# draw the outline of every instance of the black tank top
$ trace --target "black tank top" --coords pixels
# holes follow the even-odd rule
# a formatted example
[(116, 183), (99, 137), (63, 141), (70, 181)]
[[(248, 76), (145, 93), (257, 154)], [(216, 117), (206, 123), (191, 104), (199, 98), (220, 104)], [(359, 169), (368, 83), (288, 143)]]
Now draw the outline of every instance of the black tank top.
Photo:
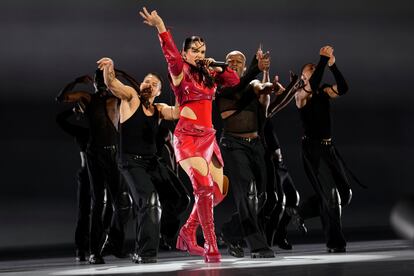
[(133, 115), (123, 123), (120, 124), (121, 148), (122, 153), (125, 153), (141, 155), (153, 155), (157, 152), (156, 145), (156, 138), (158, 129), (159, 121), (159, 113), (156, 107), (153, 115), (149, 116), (145, 115), (141, 103)]
[(310, 99), (307, 102), (305, 106), (299, 109), (300, 116), (304, 130), (304, 134), (310, 138), (321, 139), (332, 138), (331, 127), (330, 102), (330, 97), (323, 91), (324, 85), (319, 89), (318, 93), (314, 93)]
[(89, 145), (92, 146), (99, 146), (97, 147), (116, 145), (117, 143), (117, 131), (111, 120), (108, 115), (106, 105), (107, 107), (107, 100), (113, 96), (108, 95), (104, 95), (98, 92), (99, 93), (92, 94), (91, 100), (87, 107), (85, 112), (87, 116), (89, 123), (89, 130), (90, 135), (89, 140)]

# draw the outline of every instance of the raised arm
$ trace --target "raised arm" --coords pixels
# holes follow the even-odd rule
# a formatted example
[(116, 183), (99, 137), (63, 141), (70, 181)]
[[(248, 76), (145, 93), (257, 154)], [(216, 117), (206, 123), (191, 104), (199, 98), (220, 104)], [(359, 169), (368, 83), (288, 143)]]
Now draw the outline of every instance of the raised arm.
[(270, 93), (277, 87), (270, 83), (269, 73), (270, 67), (270, 54), (268, 50), (264, 55), (261, 45), (257, 52), (256, 56), (258, 60), (259, 67), (259, 69), (261, 64), (261, 71), (263, 71), (263, 76), (261, 85), (256, 85), (256, 87), (254, 87), (255, 92), (258, 96), (259, 101), (264, 108), (266, 116), (267, 112), (270, 101)]
[(324, 88), (324, 92), (328, 94), (331, 98), (334, 98), (345, 94), (348, 90), (348, 84), (336, 65), (335, 58), (336, 57), (332, 54), (329, 60), (328, 65), (329, 68), (333, 75), (335, 79), (336, 84)]
[(133, 88), (124, 84), (116, 78), (115, 74), (114, 65), (112, 59), (105, 57), (97, 61), (98, 67), (101, 70), (103, 70), (104, 80), (109, 90), (119, 99), (127, 101), (131, 101), (136, 94), (137, 96), (137, 91)]
[[(235, 86), (231, 86), (221, 87), (217, 96), (218, 97), (222, 97), (232, 99), (237, 99), (237, 100), (242, 98), (243, 93), (249, 89), (244, 89), (249, 86), (251, 81), (253, 81), (261, 71), (258, 65), (258, 61), (256, 57), (254, 57), (248, 68), (246, 72), (240, 79), (239, 83)], [(254, 98), (253, 96), (252, 101)]]
[(324, 70), (327, 64), (329, 59), (333, 52), (333, 48), (330, 46), (325, 46), (320, 49), (320, 59), (315, 69), (315, 70), (309, 80), (310, 85), (313, 92), (315, 92), (319, 89), (321, 81), (323, 76)]
[(279, 94), (274, 97), (271, 101), (269, 105), (268, 112), (268, 117), (272, 117), (273, 116), (282, 109), (287, 106), (294, 97), (296, 92), (303, 82), (298, 76), (299, 75), (293, 74), (291, 71), (290, 82), (286, 88)]
[(150, 26), (157, 28), (160, 42), (163, 53), (168, 65), (168, 71), (174, 86), (179, 86), (183, 78), (183, 65), (184, 63), (182, 57), (175, 44), (173, 40), (172, 35), (168, 32), (162, 19), (157, 13), (155, 9), (150, 14), (144, 6), (143, 9), (139, 13), (144, 20), (144, 23)]

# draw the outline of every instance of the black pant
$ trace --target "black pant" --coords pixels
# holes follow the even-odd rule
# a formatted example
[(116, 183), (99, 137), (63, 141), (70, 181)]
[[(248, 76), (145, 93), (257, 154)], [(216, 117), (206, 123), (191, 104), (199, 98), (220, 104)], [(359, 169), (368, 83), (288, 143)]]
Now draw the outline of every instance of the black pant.
[(342, 247), (346, 246), (346, 241), (342, 232), (341, 215), (341, 207), (349, 204), (352, 194), (346, 167), (336, 149), (331, 143), (327, 143), (317, 140), (307, 138), (302, 141), (302, 157), (306, 174), (314, 189), (316, 194), (305, 201), (300, 207), (299, 214), (305, 219), (320, 215), (327, 242), (327, 247), (331, 248)]
[(129, 186), (137, 212), (136, 235), (136, 253), (141, 256), (156, 256), (158, 251), (160, 229), (161, 225), (161, 206), (148, 201), (155, 192), (158, 195), (163, 207), (162, 210), (164, 218), (162, 227), (166, 227), (165, 232), (170, 236), (175, 236), (178, 230), (179, 224), (179, 215), (188, 208), (189, 200), (188, 192), (172, 171), (168, 169), (165, 165), (160, 163), (157, 157), (153, 156), (142, 156), (130, 154), (123, 154), (119, 164), (123, 175)]
[[(272, 156), (267, 156), (267, 169), (268, 173), (267, 200), (261, 218), (263, 216), (267, 234), (268, 244), (272, 243), (271, 232), (276, 231), (275, 236), (275, 242), (285, 239), (287, 235), (287, 227), (291, 219), (291, 217), (285, 212), (285, 208), (296, 208), (299, 203), (299, 194), (290, 175), (286, 166), (283, 161), (280, 162)], [(267, 153), (275, 152), (267, 148)]]
[(76, 249), (86, 252), (89, 250), (89, 222), (91, 198), (90, 193), (90, 185), (88, 173), (86, 166), (79, 169), (77, 175), (77, 181), (78, 185), (77, 190), (78, 210), (77, 217), (77, 221), (75, 233), (75, 243)]
[[(260, 226), (258, 220), (258, 213), (265, 203), (266, 193), (266, 169), (264, 148), (261, 139), (257, 138), (250, 142), (246, 140), (224, 133), (220, 141), (220, 145), (225, 165), (224, 168), (224, 174), (228, 176), (230, 184), (230, 188), (235, 201), (237, 212), (231, 216), (231, 220), (223, 224), (222, 231), (226, 238), (232, 242), (237, 242), (244, 238), (251, 251), (268, 247), (263, 234), (263, 230)], [(252, 182), (256, 185), (258, 206), (252, 209), (252, 196), (249, 190)]]
[(161, 219), (161, 234), (170, 240), (175, 240), (177, 236), (180, 225), (180, 217), (188, 208), (190, 204), (190, 193), (188, 190), (175, 173), (161, 157), (156, 161), (160, 163), (157, 168), (158, 172), (158, 177), (154, 177), (154, 179), (160, 178), (155, 181), (156, 187), (160, 197), (161, 203), (163, 207), (163, 213)]
[(100, 147), (89, 146), (87, 150), (87, 163), (91, 186), (91, 211), (90, 234), (90, 254), (99, 254), (104, 241), (104, 228), (102, 215), (104, 207), (104, 203), (105, 187), (112, 201), (114, 208), (109, 235), (113, 243), (122, 248), (125, 237), (124, 227), (128, 219), (130, 207), (130, 203), (128, 189), (124, 182), (120, 180), (120, 176), (116, 160), (116, 146)]
[(284, 211), (286, 207), (297, 207), (299, 203), (299, 194), (288, 171), (287, 167), (283, 161), (279, 140), (277, 136), (274, 121), (270, 119), (266, 121), (264, 128), (264, 135), (266, 148), (266, 152), (268, 179), (267, 193), (268, 195), (265, 207), (263, 210), (263, 215), (266, 226), (266, 235), (270, 244), (272, 241), (273, 232), (276, 231), (276, 241), (285, 239), (287, 235), (287, 226), (292, 218)]

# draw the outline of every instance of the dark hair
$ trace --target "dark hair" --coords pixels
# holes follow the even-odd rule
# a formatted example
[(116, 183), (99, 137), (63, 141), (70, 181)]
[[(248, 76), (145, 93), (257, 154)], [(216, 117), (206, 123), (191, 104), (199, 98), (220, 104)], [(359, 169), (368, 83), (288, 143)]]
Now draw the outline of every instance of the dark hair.
[[(201, 66), (201, 65), (195, 67), (191, 65), (191, 70), (197, 74), (198, 74), (199, 78), (204, 84), (206, 86), (211, 89), (214, 85), (214, 79), (210, 74), (205, 66)], [(183, 51), (186, 51), (191, 48), (191, 44), (195, 43), (196, 42), (204, 43), (205, 45), (205, 42), (203, 38), (198, 36), (192, 36), (186, 38), (183, 43)]]
[(191, 44), (197, 42), (197, 41), (201, 43), (205, 43), (203, 38), (198, 36), (190, 36), (192, 37), (188, 37), (184, 40), (182, 48), (184, 52), (191, 48)]

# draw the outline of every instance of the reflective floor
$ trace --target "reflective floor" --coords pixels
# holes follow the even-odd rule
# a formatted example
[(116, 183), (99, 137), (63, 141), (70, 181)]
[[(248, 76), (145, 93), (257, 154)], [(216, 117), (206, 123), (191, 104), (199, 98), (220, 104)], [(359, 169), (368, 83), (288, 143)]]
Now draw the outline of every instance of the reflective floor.
[(231, 275), (276, 275), (280, 276), (317, 275), (321, 276), (328, 275), (336, 276), (349, 275), (414, 275), (414, 249), (411, 243), (400, 240), (383, 240), (379, 241), (370, 241), (352, 242), (348, 244), (347, 253), (333, 254), (326, 253), (324, 244), (310, 244), (296, 245), (292, 251), (284, 251), (276, 249), (276, 258), (268, 259), (252, 259), (248, 257), (237, 259), (227, 255), (226, 250), (222, 250), (223, 258), (221, 264), (206, 264), (198, 257), (191, 257), (181, 252), (161, 252), (157, 264), (134, 264), (128, 259), (118, 259), (111, 257), (105, 257), (106, 264), (93, 266), (86, 263), (76, 263), (72, 257), (5, 261), (0, 262), (0, 275), (29, 275), (33, 276), (42, 275), (151, 275), (212, 275), (216, 276)]

